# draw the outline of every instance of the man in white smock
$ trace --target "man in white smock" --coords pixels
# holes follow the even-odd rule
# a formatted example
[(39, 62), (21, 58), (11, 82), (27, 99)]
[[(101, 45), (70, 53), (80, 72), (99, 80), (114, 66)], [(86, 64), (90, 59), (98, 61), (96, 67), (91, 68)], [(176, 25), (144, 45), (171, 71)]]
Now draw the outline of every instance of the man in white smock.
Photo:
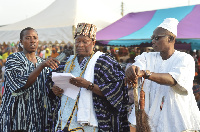
[[(174, 18), (166, 18), (154, 31), (152, 37), (152, 46), (155, 52), (144, 53), (140, 55), (135, 58), (135, 62), (126, 71), (126, 76), (129, 82), (133, 83), (137, 83), (137, 78), (140, 77), (146, 78), (144, 83), (145, 101), (145, 111), (149, 117), (149, 124), (151, 128), (152, 132), (179, 132), (187, 130), (200, 130), (200, 113), (196, 104), (192, 89), (193, 85), (193, 81), (195, 74), (195, 63), (193, 58), (189, 54), (182, 52), (178, 51), (174, 49), (175, 39), (177, 35), (177, 30), (178, 20)], [(136, 125), (135, 109), (133, 109), (129, 117), (129, 121), (132, 125)]]

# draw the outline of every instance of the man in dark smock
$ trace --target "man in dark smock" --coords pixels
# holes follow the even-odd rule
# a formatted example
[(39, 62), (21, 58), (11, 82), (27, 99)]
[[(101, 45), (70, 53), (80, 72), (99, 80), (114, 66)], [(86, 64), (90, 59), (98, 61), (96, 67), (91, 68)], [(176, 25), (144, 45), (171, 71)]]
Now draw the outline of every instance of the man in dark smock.
[[(128, 100), (127, 89), (124, 85), (123, 79), (125, 75), (123, 70), (119, 63), (109, 54), (106, 54), (99, 52), (94, 53), (93, 50), (95, 44), (96, 36), (96, 28), (93, 24), (81, 23), (77, 26), (75, 37), (76, 52), (77, 56), (73, 55), (66, 59), (66, 63), (61, 63), (58, 69), (64, 72), (69, 72), (73, 74), (76, 78), (71, 78), (70, 83), (78, 87), (81, 87), (81, 91), (75, 100), (65, 95), (62, 95), (60, 108), (58, 114), (58, 119), (55, 130), (59, 132), (63, 132), (83, 130), (87, 132), (92, 131), (122, 132), (130, 132), (127, 119), (127, 108)], [(93, 106), (98, 125), (96, 127), (94, 122), (88, 122), (83, 125), (78, 121), (79, 117), (77, 116), (79, 112), (80, 108), (79, 104), (81, 101), (81, 95), (82, 90), (87, 90), (92, 92), (92, 96)], [(63, 91), (55, 85), (52, 88), (54, 93), (59, 96)], [(92, 68), (91, 64), (94, 64), (93, 69), (94, 67), (93, 73), (89, 74), (90, 70), (86, 68), (88, 67)], [(95, 78), (92, 81), (85, 78), (91, 78), (85, 75), (91, 75)], [(92, 60), (96, 57), (95, 61)], [(93, 123), (95, 125), (89, 125)], [(73, 65), (71, 65), (73, 61)]]

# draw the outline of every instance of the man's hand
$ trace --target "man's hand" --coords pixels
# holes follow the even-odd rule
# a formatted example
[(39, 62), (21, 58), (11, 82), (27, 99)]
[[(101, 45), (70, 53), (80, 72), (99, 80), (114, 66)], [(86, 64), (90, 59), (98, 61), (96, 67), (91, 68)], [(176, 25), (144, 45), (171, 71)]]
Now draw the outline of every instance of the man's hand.
[(52, 87), (52, 89), (53, 93), (57, 96), (61, 96), (61, 95), (64, 91), (64, 90), (55, 85)]
[(133, 87), (136, 83), (137, 85), (138, 77), (142, 77), (145, 76), (145, 72), (139, 69), (141, 68), (138, 67), (133, 65), (129, 67), (125, 72), (126, 77), (125, 82), (125, 84), (133, 85)]
[(88, 88), (88, 86), (89, 86), (91, 82), (90, 82), (85, 79), (81, 77), (75, 77), (77, 78), (72, 78), (70, 79), (70, 83), (78, 87)]
[(54, 69), (58, 68), (58, 64), (60, 64), (60, 63), (57, 59), (51, 57), (47, 58), (44, 62), (43, 60), (42, 66), (45, 67), (51, 67), (49, 68), (56, 70)]

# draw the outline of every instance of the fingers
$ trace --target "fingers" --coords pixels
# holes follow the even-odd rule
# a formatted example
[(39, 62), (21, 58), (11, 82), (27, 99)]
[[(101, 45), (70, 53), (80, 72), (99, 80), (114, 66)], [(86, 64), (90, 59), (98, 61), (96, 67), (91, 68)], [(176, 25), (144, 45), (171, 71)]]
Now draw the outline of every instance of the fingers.
[(140, 68), (138, 67), (137, 66), (135, 70), (136, 76), (139, 76), (140, 72)]
[(59, 87), (54, 85), (52, 88), (53, 93), (57, 96), (61, 96), (59, 95), (63, 94), (64, 90), (60, 88)]
[(140, 69), (138, 69), (140, 68), (135, 66), (131, 66), (126, 70), (125, 74), (126, 76), (125, 83), (132, 86), (136, 86), (134, 85), (137, 84), (138, 77)]
[(70, 79), (70, 83), (78, 87), (82, 87), (87, 88), (90, 83), (91, 82), (89, 82), (85, 79), (81, 77), (75, 77), (77, 78), (72, 78)]
[(56, 60), (58, 59), (52, 58), (52, 60), (56, 62), (58, 64), (60, 64), (60, 61)]
[(131, 66), (126, 70), (125, 74), (128, 79), (134, 81), (136, 78), (137, 77), (135, 69), (136, 69), (136, 66)]
[(70, 81), (70, 83), (78, 87), (80, 87), (80, 80), (79, 80), (76, 78), (71, 78)]
[(51, 58), (49, 58), (46, 60), (47, 66), (51, 68), (51, 69), (55, 69), (54, 70), (58, 68), (58, 64), (60, 64), (60, 62), (59, 61), (55, 59), (50, 57)]

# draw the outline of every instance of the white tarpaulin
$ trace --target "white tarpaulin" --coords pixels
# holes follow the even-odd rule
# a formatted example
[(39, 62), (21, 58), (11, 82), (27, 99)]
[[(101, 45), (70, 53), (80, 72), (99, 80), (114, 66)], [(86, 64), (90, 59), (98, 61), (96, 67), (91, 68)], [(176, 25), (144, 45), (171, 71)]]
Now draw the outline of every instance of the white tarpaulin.
[[(68, 42), (68, 41), (73, 42), (73, 26), (77, 26), (77, 23), (84, 22), (92, 23), (96, 25), (98, 29), (99, 30), (103, 28), (117, 20), (121, 17), (120, 14), (115, 13), (110, 7), (105, 4), (106, 0), (100, 0), (102, 1), (96, 0), (56, 0), (55, 2), (50, 5), (50, 6), (40, 13), (28, 19), (9, 25), (1, 27), (0, 28), (0, 43), (6, 42), (18, 42), (20, 37), (20, 31), (25, 28), (27, 27), (31, 27), (37, 30), (39, 36), (39, 40), (42, 41), (53, 42), (58, 41), (59, 43), (63, 41)], [(101, 10), (101, 12), (98, 11)]]

